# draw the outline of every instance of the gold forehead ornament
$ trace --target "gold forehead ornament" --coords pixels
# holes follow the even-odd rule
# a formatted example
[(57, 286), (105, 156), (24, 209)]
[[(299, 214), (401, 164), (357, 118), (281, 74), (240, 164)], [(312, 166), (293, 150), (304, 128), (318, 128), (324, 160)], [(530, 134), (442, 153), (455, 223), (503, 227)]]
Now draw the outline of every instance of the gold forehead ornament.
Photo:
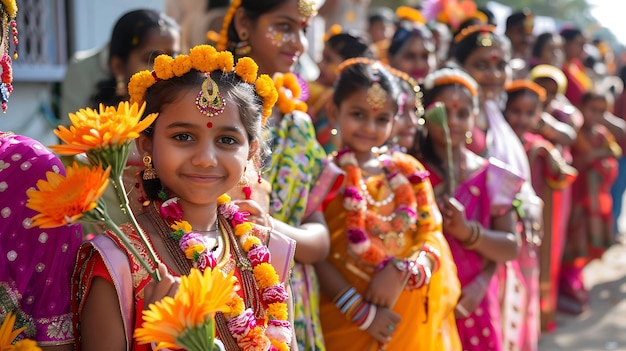
[(298, 0), (298, 10), (301, 15), (308, 18), (315, 16), (318, 12), (315, 6), (315, 1), (311, 0)]
[(211, 117), (221, 114), (224, 110), (226, 103), (223, 96), (219, 91), (219, 88), (216, 82), (212, 79), (210, 75), (208, 75), (202, 84), (201, 90), (198, 94), (195, 102), (199, 110), (204, 114)]
[(367, 96), (366, 101), (374, 111), (378, 110), (383, 108), (386, 102), (387, 97), (387, 93), (382, 87), (379, 82), (375, 82), (367, 89)]

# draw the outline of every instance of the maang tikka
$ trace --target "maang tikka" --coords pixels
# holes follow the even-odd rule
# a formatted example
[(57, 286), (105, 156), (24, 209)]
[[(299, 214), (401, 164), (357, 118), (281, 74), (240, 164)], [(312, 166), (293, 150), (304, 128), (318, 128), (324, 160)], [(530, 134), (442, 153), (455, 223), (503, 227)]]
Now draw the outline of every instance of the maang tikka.
[(209, 74), (202, 84), (201, 90), (196, 98), (196, 105), (200, 111), (210, 117), (212, 117), (221, 114), (224, 110), (226, 103), (223, 95), (219, 91), (219, 87)]

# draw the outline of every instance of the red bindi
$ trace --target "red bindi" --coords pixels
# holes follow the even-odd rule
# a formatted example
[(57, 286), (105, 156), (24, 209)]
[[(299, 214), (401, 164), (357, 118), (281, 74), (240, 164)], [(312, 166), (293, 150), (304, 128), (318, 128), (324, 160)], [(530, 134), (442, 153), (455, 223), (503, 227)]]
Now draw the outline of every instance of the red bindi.
[(211, 122), (209, 122), (206, 124), (207, 128), (212, 128), (213, 127), (213, 123)]

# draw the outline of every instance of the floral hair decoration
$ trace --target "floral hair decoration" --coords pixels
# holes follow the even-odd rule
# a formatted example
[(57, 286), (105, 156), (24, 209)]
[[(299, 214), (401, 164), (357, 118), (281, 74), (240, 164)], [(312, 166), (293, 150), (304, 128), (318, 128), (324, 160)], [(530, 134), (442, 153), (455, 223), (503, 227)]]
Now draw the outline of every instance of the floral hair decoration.
[(242, 57), (235, 65), (232, 53), (225, 51), (218, 51), (211, 45), (199, 45), (190, 49), (189, 55), (178, 55), (175, 59), (168, 55), (160, 55), (155, 59), (153, 71), (144, 70), (134, 74), (131, 78), (128, 89), (131, 103), (137, 102), (140, 106), (144, 101), (147, 89), (160, 80), (166, 80), (184, 75), (193, 69), (207, 74), (207, 79), (203, 84), (202, 91), (198, 94), (197, 104), (199, 109), (208, 115), (215, 115), (221, 113), (225, 104), (214, 80), (210, 78), (210, 73), (218, 70), (224, 73), (235, 72), (243, 82), (253, 85), (257, 94), (262, 98), (262, 119), (263, 125), (271, 114), (278, 95), (271, 77), (265, 74), (258, 75), (258, 65), (250, 57)]
[(482, 23), (478, 23), (464, 28), (459, 33), (455, 35), (454, 39), (454, 43), (459, 43), (467, 37), (474, 33), (479, 32), (482, 34), (477, 39), (477, 44), (480, 46), (491, 46), (493, 42), (492, 38), (495, 31), (495, 26)]
[(524, 79), (520, 79), (518, 80), (514, 80), (510, 82), (505, 85), (505, 90), (509, 93), (517, 91), (526, 89), (531, 91), (537, 95), (539, 101), (544, 102), (546, 99), (546, 93), (545, 89), (536, 83), (530, 80)]
[(331, 38), (342, 33), (343, 29), (341, 25), (337, 24), (333, 24), (325, 34), (324, 33), (323, 41), (326, 42)]
[(424, 88), (430, 90), (437, 86), (453, 84), (457, 84), (467, 88), (473, 97), (478, 97), (478, 90), (476, 82), (466, 73), (458, 69), (448, 68), (443, 68), (426, 76), (424, 82)]
[(289, 114), (296, 110), (306, 112), (308, 108), (307, 104), (301, 100), (302, 96), (302, 89), (295, 74), (288, 72), (290, 73), (276, 73), (274, 76), (274, 84), (278, 94), (277, 104), (281, 114)]
[(426, 20), (422, 14), (419, 10), (408, 6), (401, 6), (396, 9), (396, 15), (399, 20), (405, 20), (418, 23), (425, 24)]
[(414, 92), (415, 96), (415, 104), (416, 112), (418, 116), (422, 116), (425, 110), (422, 103), (423, 93), (417, 81), (410, 76), (406, 73), (392, 67), (387, 67), (391, 74), (400, 79), (407, 82), (412, 88)]
[(372, 65), (373, 70), (370, 74), (370, 78), (373, 82), (367, 91), (367, 102), (374, 111), (381, 109), (385, 104), (387, 97), (387, 93), (379, 83), (379, 68), (384, 66), (380, 61), (362, 57), (356, 57), (343, 61), (338, 67), (340, 73), (348, 67), (357, 64)]

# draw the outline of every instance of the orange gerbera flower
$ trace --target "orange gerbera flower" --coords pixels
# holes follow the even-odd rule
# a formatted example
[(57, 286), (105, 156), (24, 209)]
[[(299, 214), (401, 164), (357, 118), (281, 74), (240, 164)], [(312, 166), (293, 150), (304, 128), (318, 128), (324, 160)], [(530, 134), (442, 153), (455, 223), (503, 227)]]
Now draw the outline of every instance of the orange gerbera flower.
[(121, 102), (117, 107), (100, 105), (99, 111), (90, 108), (82, 109), (75, 113), (69, 113), (71, 124), (69, 129), (61, 125), (54, 132), (66, 145), (55, 145), (50, 148), (61, 155), (74, 155), (96, 149), (117, 146), (121, 146), (138, 137), (140, 133), (152, 124), (156, 118), (158, 114), (151, 114), (140, 120), (145, 110), (145, 102), (140, 109), (136, 103), (131, 105), (127, 102)]
[(12, 311), (7, 314), (5, 319), (0, 326), (0, 350), (2, 351), (6, 350), (7, 351), (41, 351), (41, 348), (38, 347), (35, 342), (29, 339), (24, 339), (19, 341), (15, 344), (12, 344), (16, 338), (26, 327), (22, 327), (15, 330), (13, 329), (16, 319), (16, 317)]
[(215, 313), (220, 312), (229, 313), (231, 308), (229, 304), (236, 293), (236, 280), (232, 272), (228, 275), (217, 269), (206, 269), (203, 274), (198, 269), (192, 268), (189, 276), (183, 276), (178, 291), (174, 297), (166, 297), (162, 300), (150, 305), (148, 310), (143, 311), (143, 323), (141, 327), (135, 330), (134, 336), (142, 344), (154, 342), (158, 344), (156, 350), (163, 348), (184, 348), (188, 344), (184, 339), (194, 337), (202, 337), (206, 338), (206, 334), (196, 332), (209, 324), (213, 329), (213, 317)]
[(73, 223), (88, 212), (96, 208), (98, 200), (108, 186), (110, 169), (103, 170), (99, 167), (92, 168), (74, 163), (71, 167), (67, 168), (65, 176), (49, 171), (46, 175), (47, 180), (39, 180), (36, 185), (38, 190), (31, 189), (27, 191), (28, 200), (26, 206), (38, 212), (32, 219), (32, 225), (44, 228), (51, 228)]

